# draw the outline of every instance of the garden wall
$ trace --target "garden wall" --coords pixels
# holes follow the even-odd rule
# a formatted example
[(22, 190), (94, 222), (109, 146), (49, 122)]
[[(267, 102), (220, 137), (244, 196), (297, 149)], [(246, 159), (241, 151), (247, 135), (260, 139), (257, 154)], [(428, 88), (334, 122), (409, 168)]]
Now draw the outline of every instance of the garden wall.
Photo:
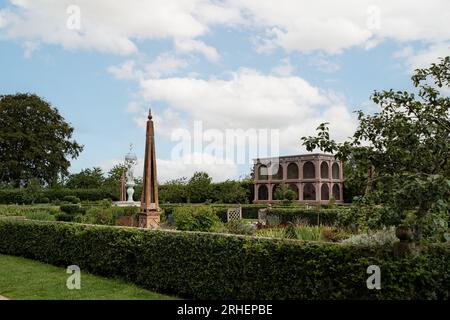
[[(156, 231), (119, 227), (93, 226), (70, 223), (24, 221), (0, 218), (0, 253), (21, 256), (60, 266), (79, 265), (81, 270), (109, 277), (118, 277), (155, 291), (173, 294), (183, 297), (201, 299), (450, 299), (450, 247), (446, 245), (427, 246), (420, 255), (411, 255), (396, 259), (389, 250), (362, 248), (333, 244), (267, 239), (204, 233)], [(366, 285), (367, 267), (374, 264), (381, 267), (381, 290), (369, 290)]]

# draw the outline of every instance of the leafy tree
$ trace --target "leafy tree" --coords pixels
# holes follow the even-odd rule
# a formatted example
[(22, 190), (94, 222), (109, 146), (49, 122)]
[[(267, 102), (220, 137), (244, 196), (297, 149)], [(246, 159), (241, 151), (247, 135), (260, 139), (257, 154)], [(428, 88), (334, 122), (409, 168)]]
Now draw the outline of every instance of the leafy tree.
[(122, 163), (119, 164), (114, 166), (109, 170), (106, 180), (105, 178), (105, 184), (110, 185), (108, 184), (114, 185), (118, 185), (120, 188), (121, 178), (122, 180), (122, 175), (126, 173), (127, 169), (126, 165)]
[(408, 210), (414, 210), (414, 236), (417, 243), (422, 237), (422, 228), (430, 212), (449, 211), (450, 199), (450, 127), (449, 115), (450, 97), (444, 92), (450, 88), (450, 56), (426, 69), (418, 69), (412, 77), (415, 93), (391, 90), (374, 92), (372, 100), (381, 107), (381, 111), (371, 115), (358, 111), (359, 126), (351, 139), (343, 143), (337, 143), (330, 138), (326, 122), (318, 126), (318, 136), (301, 138), (309, 151), (318, 148), (326, 152), (336, 152), (336, 157), (345, 161), (351, 158), (355, 164), (355, 170), (367, 173), (367, 187), (363, 197), (366, 204), (371, 205), (383, 203), (398, 215), (398, 221), (404, 218)]
[(213, 197), (215, 201), (223, 203), (248, 203), (248, 189), (243, 186), (241, 182), (237, 181), (230, 180), (226, 180), (226, 181), (218, 183), (213, 184)]
[(64, 119), (59, 113), (57, 109), (53, 107), (46, 101), (34, 94), (24, 94), (20, 93), (13, 95), (0, 95), (0, 180), (15, 187), (28, 184), (32, 178), (37, 178), (40, 184), (55, 184), (59, 177), (67, 176), (70, 159), (75, 159), (84, 148), (75, 141), (71, 140), (74, 129)]
[(183, 178), (171, 180), (159, 186), (159, 198), (160, 202), (165, 203), (186, 203), (188, 196), (187, 183), (186, 178)]
[(102, 187), (105, 180), (102, 170), (98, 167), (94, 167), (93, 169), (85, 169), (78, 173), (70, 175), (66, 184), (67, 188), (75, 189), (79, 189), (98, 188)]
[(297, 198), (296, 192), (289, 188), (289, 186), (284, 183), (281, 183), (275, 190), (274, 195), (274, 199), (277, 200), (283, 200), (287, 202), (291, 202)]
[(195, 172), (193, 176), (190, 179), (187, 186), (188, 190), (188, 194), (190, 202), (195, 203), (202, 203), (206, 201), (211, 198), (212, 192), (211, 181), (211, 177), (205, 172)]

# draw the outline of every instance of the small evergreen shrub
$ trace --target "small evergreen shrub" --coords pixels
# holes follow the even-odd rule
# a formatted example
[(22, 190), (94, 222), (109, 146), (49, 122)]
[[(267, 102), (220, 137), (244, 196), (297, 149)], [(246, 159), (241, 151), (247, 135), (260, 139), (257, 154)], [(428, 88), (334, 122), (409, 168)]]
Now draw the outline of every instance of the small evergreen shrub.
[(78, 213), (83, 214), (87, 213), (85, 208), (78, 204), (70, 204), (68, 205), (61, 205), (60, 208), (61, 212), (74, 215)]
[(77, 204), (81, 202), (81, 201), (78, 197), (74, 196), (65, 196), (62, 200), (73, 204)]
[(216, 224), (220, 223), (219, 219), (210, 206), (197, 206), (195, 207), (179, 207), (174, 210), (172, 215), (175, 227), (179, 230), (200, 231), (209, 231), (213, 230)]

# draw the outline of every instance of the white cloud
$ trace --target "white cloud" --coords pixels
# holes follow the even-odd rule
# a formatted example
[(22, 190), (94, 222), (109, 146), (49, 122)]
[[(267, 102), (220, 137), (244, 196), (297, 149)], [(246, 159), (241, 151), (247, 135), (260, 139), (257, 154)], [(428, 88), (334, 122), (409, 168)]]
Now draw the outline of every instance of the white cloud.
[(281, 59), (280, 64), (272, 69), (271, 71), (274, 75), (283, 76), (289, 76), (294, 72), (295, 68), (291, 63), (289, 58), (283, 58), (285, 59)]
[(220, 79), (212, 78), (208, 80), (178, 77), (162, 79), (145, 79), (140, 82), (143, 97), (148, 101), (161, 101), (165, 103), (172, 109), (185, 115), (185, 124), (189, 121), (199, 120), (203, 122), (205, 129), (216, 129), (221, 130), (237, 128), (244, 129), (279, 129), (282, 137), (280, 142), (283, 149), (300, 150), (300, 136), (312, 134), (319, 123), (327, 121), (332, 122), (334, 138), (341, 140), (352, 134), (356, 124), (355, 120), (340, 99), (336, 98), (334, 94), (325, 92), (311, 85), (300, 77), (280, 77), (262, 74), (256, 71), (248, 69), (241, 69), (232, 73), (230, 79)]
[(208, 60), (212, 62), (216, 62), (220, 60), (220, 56), (215, 48), (207, 45), (202, 41), (190, 39), (185, 39), (181, 40), (176, 38), (175, 43), (175, 47), (178, 52), (186, 53), (197, 52), (203, 54)]
[(188, 66), (188, 64), (186, 60), (178, 58), (172, 55), (167, 53), (163, 53), (156, 58), (152, 63), (146, 65), (145, 69), (145, 73), (149, 75), (149, 77), (154, 78), (158, 78), (162, 76), (171, 75), (176, 73), (182, 69)]
[(433, 63), (438, 63), (438, 58), (448, 56), (450, 55), (450, 42), (445, 43), (438, 43), (430, 46), (424, 49), (415, 51), (410, 47), (408, 46), (399, 51), (394, 54), (394, 57), (400, 59), (405, 62), (408, 68), (409, 73), (413, 72), (416, 68), (424, 68), (429, 67)]
[(131, 60), (127, 60), (129, 61), (126, 61), (122, 64), (118, 66), (112, 66), (108, 67), (108, 72), (113, 75), (116, 79), (125, 80), (131, 80), (135, 79), (139, 77), (136, 70), (135, 69), (135, 61)]
[(263, 28), (265, 35), (258, 35), (258, 50), (265, 51), (280, 47), (288, 51), (298, 51), (306, 53), (319, 50), (332, 54), (338, 53), (345, 49), (355, 46), (359, 46), (369, 49), (387, 39), (401, 42), (416, 41), (424, 41), (430, 43), (435, 43), (450, 39), (450, 2), (439, 0), (430, 0), (425, 7), (420, 1), (402, 0), (393, 1), (371, 0), (352, 0), (336, 1), (318, 0), (314, 1), (284, 0), (263, 2), (258, 0), (230, 0), (233, 5), (238, 6), (244, 12), (247, 20), (251, 20), (253, 26)]
[(31, 58), (32, 54), (37, 50), (38, 46), (38, 44), (34, 42), (29, 41), (25, 41), (23, 44), (24, 50), (24, 57), (27, 58)]
[(81, 30), (69, 30), (66, 26), (68, 15), (66, 11), (67, 7), (73, 4), (73, 0), (22, 0), (11, 2), (16, 6), (0, 10), (0, 26), (4, 37), (62, 45), (66, 49), (91, 49), (119, 54), (130, 54), (138, 51), (138, 45), (142, 40), (157, 39), (173, 39), (175, 47), (181, 52), (193, 52), (202, 54), (213, 62), (219, 61), (220, 55), (216, 49), (203, 42), (200, 38), (209, 34), (215, 26), (225, 25), (234, 28), (246, 28), (252, 31), (260, 52), (272, 50), (279, 47), (289, 52), (294, 51), (309, 53), (317, 50), (332, 54), (339, 53), (346, 49), (357, 46), (368, 49), (372, 48), (387, 39), (402, 42), (420, 41), (432, 45), (450, 41), (450, 2), (441, 0), (429, 0), (425, 6), (421, 1), (403, 0), (392, 1), (372, 0), (344, 0), (340, 1), (318, 0), (314, 1), (296, 0), (263, 1), (257, 0), (225, 0), (221, 1), (207, 0), (161, 0), (145, 1), (137, 0), (121, 1), (117, 0), (75, 1), (81, 10)]
[(319, 54), (320, 55), (315, 55), (311, 58), (310, 65), (314, 66), (315, 67), (320, 71), (324, 72), (325, 73), (333, 73), (339, 70), (340, 68), (339, 64), (336, 63), (324, 56)]
[[(173, 179), (184, 177), (189, 179), (196, 171), (203, 171), (208, 173), (215, 182), (238, 178), (238, 169), (236, 165), (231, 162), (219, 163), (221, 159), (217, 159), (207, 154), (189, 154), (183, 160), (157, 159), (157, 168), (158, 182), (163, 183)], [(123, 160), (112, 159), (114, 160), (105, 160), (98, 165), (104, 172), (108, 172), (113, 166), (123, 163)], [(135, 177), (143, 177), (143, 169), (144, 159), (140, 158), (137, 163), (134, 172)]]
[(74, 4), (72, 0), (23, 0), (13, 1), (14, 7), (9, 11), (3, 8), (0, 12), (0, 26), (4, 26), (3, 36), (28, 40), (39, 41), (49, 44), (57, 44), (69, 49), (91, 49), (118, 54), (130, 54), (138, 51), (137, 40), (152, 39), (179, 38), (194, 39), (207, 33), (209, 28), (206, 21), (210, 19), (201, 15), (213, 12), (217, 15), (224, 13), (223, 18), (229, 17), (232, 21), (238, 21), (238, 11), (232, 12), (227, 8), (202, 0), (187, 0), (183, 1), (171, 0), (154, 0), (150, 1), (132, 0), (125, 1), (111, 0), (99, 0), (95, 1), (83, 0), (76, 1), (76, 5), (80, 8), (81, 30), (71, 30), (67, 28), (67, 21), (70, 15), (66, 11), (69, 6)]

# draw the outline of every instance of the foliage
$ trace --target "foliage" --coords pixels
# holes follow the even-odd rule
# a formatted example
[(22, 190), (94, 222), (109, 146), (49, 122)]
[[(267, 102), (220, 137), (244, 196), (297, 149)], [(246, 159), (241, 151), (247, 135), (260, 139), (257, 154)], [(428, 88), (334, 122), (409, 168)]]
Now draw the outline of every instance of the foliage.
[(54, 221), (56, 220), (55, 215), (45, 211), (30, 211), (25, 213), (25, 217), (28, 219), (33, 220)]
[(395, 227), (390, 227), (392, 228), (387, 228), (373, 232), (366, 233), (357, 235), (353, 235), (347, 239), (343, 240), (342, 243), (354, 245), (369, 246), (382, 246), (391, 245), (399, 241), (395, 234)]
[(68, 178), (67, 183), (66, 181), (65, 187), (71, 189), (94, 189), (102, 187), (104, 183), (105, 179), (102, 171), (100, 167), (95, 167), (91, 169), (85, 169), (75, 174), (71, 174)]
[(296, 226), (293, 222), (289, 222), (285, 228), (284, 229), (283, 236), (284, 238), (293, 239), (297, 239), (298, 237), (297, 233)]
[[(100, 200), (108, 198), (115, 201), (119, 199), (110, 190), (106, 189), (77, 189), (55, 188), (41, 188), (39, 194), (41, 199), (44, 197), (49, 199), (49, 201), (62, 200), (67, 196), (73, 196), (79, 198), (82, 202), (87, 200), (92, 201)], [(22, 188), (20, 189), (0, 189), (0, 203), (5, 204), (31, 204), (30, 198), (27, 194), (26, 188)]]
[(171, 180), (163, 184), (158, 186), (158, 190), (160, 203), (183, 203), (187, 202), (188, 196), (187, 180), (184, 178), (179, 179)]
[(61, 205), (60, 208), (61, 212), (74, 215), (75, 214), (79, 213), (82, 214), (86, 213), (86, 209), (85, 208), (78, 204), (69, 204), (65, 205)]
[(349, 210), (347, 209), (341, 208), (325, 209), (315, 209), (293, 208), (281, 208), (273, 207), (267, 210), (267, 216), (277, 216), (280, 223), (295, 222), (298, 220), (304, 220), (307, 224), (312, 225), (322, 224), (331, 225), (337, 223), (340, 213)]
[(289, 186), (284, 183), (281, 183), (275, 190), (274, 195), (274, 199), (277, 200), (286, 200), (287, 203), (290, 203), (297, 198), (297, 194), (293, 190), (289, 188)]
[(0, 180), (15, 187), (28, 184), (32, 178), (38, 179), (41, 184), (56, 184), (58, 177), (67, 175), (70, 164), (70, 159), (77, 158), (83, 147), (75, 141), (71, 140), (74, 129), (69, 125), (59, 113), (57, 109), (53, 107), (46, 101), (34, 94), (27, 94), (20, 93), (13, 95), (0, 95)]
[(226, 180), (227, 181), (212, 184), (212, 196), (213, 200), (219, 203), (230, 203), (239, 204), (248, 203), (248, 195), (249, 191), (240, 181)]
[(198, 206), (196, 207), (180, 207), (175, 209), (172, 215), (175, 227), (179, 230), (200, 231), (212, 231), (216, 225), (221, 222), (211, 207), (207, 206)]
[(188, 194), (190, 202), (195, 203), (203, 203), (210, 199), (212, 194), (211, 180), (212, 180), (210, 176), (205, 172), (195, 172), (189, 181), (187, 186), (188, 188)]
[(336, 157), (344, 161), (351, 159), (354, 165), (354, 170), (361, 174), (368, 172), (365, 196), (375, 203), (381, 203), (387, 206), (399, 216), (404, 216), (406, 211), (415, 209), (414, 236), (418, 243), (422, 237), (422, 229), (426, 216), (432, 211), (448, 209), (450, 205), (450, 164), (449, 160), (450, 146), (450, 123), (449, 118), (450, 98), (445, 92), (450, 86), (450, 57), (445, 57), (437, 64), (432, 64), (430, 68), (417, 70), (411, 78), (417, 93), (388, 90), (374, 93), (371, 99), (381, 107), (379, 112), (368, 115), (359, 110), (358, 115), (359, 125), (351, 140), (339, 144), (330, 139), (327, 124), (323, 123), (318, 128), (317, 137), (303, 137), (303, 142), (309, 151), (318, 148), (325, 152), (336, 153)]
[(62, 200), (73, 204), (77, 204), (81, 202), (81, 201), (78, 197), (74, 196), (64, 196)]
[[(251, 300), (284, 299), (435, 299), (449, 300), (450, 296), (450, 248), (447, 244), (425, 246), (419, 254), (394, 257), (390, 249), (370, 248), (326, 243), (273, 240), (250, 237), (204, 233), (170, 232), (101, 226), (89, 226), (66, 223), (23, 221), (0, 219), (0, 253), (21, 256), (60, 266), (77, 264), (83, 271), (114, 278), (120, 278), (158, 292), (175, 294), (182, 297), (197, 299), (240, 299)], [(368, 276), (366, 271), (369, 264), (382, 266), (382, 290), (367, 290), (366, 281)]]
[(231, 220), (226, 223), (226, 230), (228, 233), (235, 234), (248, 235), (252, 235), (254, 232), (255, 228), (249, 223), (242, 220)]

